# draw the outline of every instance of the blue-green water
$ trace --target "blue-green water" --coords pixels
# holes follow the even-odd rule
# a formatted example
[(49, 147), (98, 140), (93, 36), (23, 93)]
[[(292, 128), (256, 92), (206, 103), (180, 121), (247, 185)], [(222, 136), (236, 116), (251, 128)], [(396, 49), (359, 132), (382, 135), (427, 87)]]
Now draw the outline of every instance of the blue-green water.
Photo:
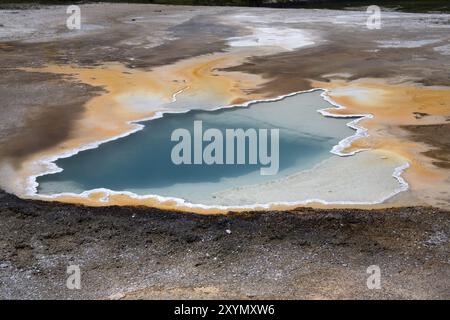
[[(331, 156), (330, 149), (344, 138), (355, 133), (345, 125), (351, 120), (324, 117), (316, 110), (332, 106), (320, 96), (320, 90), (288, 97), (280, 101), (255, 103), (247, 107), (239, 107), (214, 111), (192, 111), (182, 114), (166, 114), (161, 118), (144, 122), (144, 129), (126, 137), (105, 143), (94, 149), (83, 151), (69, 158), (60, 159), (55, 163), (64, 170), (59, 173), (38, 177), (38, 192), (42, 194), (50, 194), (66, 192), (78, 193), (97, 188), (105, 188), (117, 191), (128, 191), (141, 195), (154, 194), (185, 199), (193, 203), (214, 204), (213, 193), (233, 187), (247, 185), (284, 177), (295, 172), (311, 168), (322, 160)], [(261, 164), (253, 165), (205, 165), (175, 165), (171, 160), (171, 151), (176, 142), (171, 141), (171, 133), (178, 128), (187, 128), (193, 136), (193, 125), (195, 120), (203, 120), (203, 130), (214, 128), (221, 130), (243, 128), (268, 129), (279, 128), (279, 170), (276, 175), (266, 176), (260, 175)]]

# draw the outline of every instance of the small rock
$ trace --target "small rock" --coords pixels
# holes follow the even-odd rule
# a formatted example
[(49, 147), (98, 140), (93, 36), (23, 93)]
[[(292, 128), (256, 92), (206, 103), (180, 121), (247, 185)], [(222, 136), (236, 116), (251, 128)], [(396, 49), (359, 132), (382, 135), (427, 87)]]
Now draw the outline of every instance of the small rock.
[(227, 234), (231, 234), (231, 230), (230, 229), (226, 229), (225, 231)]
[(110, 294), (109, 299), (114, 300), (119, 300), (125, 297), (126, 296), (122, 293), (116, 293), (111, 295)]

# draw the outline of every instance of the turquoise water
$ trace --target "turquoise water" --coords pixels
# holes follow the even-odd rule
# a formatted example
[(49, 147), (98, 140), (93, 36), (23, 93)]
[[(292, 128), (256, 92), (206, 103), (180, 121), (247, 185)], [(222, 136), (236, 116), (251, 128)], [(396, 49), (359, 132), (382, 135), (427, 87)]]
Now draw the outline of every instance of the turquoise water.
[[(55, 163), (64, 170), (59, 173), (42, 176), (37, 179), (39, 194), (50, 194), (66, 192), (78, 193), (97, 188), (105, 188), (117, 191), (128, 191), (141, 195), (153, 194), (181, 198), (193, 203), (214, 204), (214, 193), (230, 188), (281, 178), (293, 173), (310, 168), (321, 161), (331, 156), (330, 149), (344, 138), (354, 134), (354, 130), (345, 125), (351, 120), (324, 117), (316, 110), (333, 106), (320, 97), (320, 90), (293, 96), (274, 102), (259, 102), (246, 107), (238, 107), (213, 111), (192, 111), (182, 114), (166, 114), (161, 118), (144, 122), (145, 129), (123, 138), (105, 143), (94, 149), (83, 151), (69, 158), (60, 159)], [(175, 165), (171, 160), (171, 151), (176, 142), (172, 142), (170, 138), (173, 130), (180, 128), (187, 128), (193, 136), (193, 125), (196, 120), (203, 121), (203, 129), (216, 128), (223, 132), (227, 129), (247, 128), (264, 129), (279, 128), (279, 170), (276, 175), (264, 176), (260, 174), (261, 164), (229, 165)]]

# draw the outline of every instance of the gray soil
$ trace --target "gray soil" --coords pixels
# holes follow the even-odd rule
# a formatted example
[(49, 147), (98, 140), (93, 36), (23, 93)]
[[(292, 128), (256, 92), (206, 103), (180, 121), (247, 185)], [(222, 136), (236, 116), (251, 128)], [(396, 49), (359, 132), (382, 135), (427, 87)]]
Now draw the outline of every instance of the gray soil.
[[(0, 193), (0, 298), (95, 298), (218, 298), (287, 299), (346, 298), (419, 299), (450, 299), (450, 212), (426, 207), (405, 208), (369, 211), (361, 210), (324, 210), (300, 209), (287, 212), (276, 212), (233, 214), (226, 216), (202, 216), (193, 214), (162, 211), (148, 208), (113, 207), (95, 208), (22, 200), (14, 196)], [(66, 289), (66, 268), (70, 265), (79, 265), (81, 272), (81, 290)], [(381, 289), (368, 289), (366, 283), (368, 276), (366, 270), (371, 265), (378, 265), (381, 270)]]
[[(182, 59), (220, 51), (226, 48), (225, 38), (237, 35), (237, 28), (214, 22), (211, 17), (217, 9), (213, 8), (194, 8), (163, 6), (133, 5), (94, 5), (82, 6), (83, 17), (87, 31), (70, 31), (64, 25), (66, 17), (65, 6), (38, 7), (34, 10), (0, 10), (0, 66), (1, 75), (0, 82), (0, 110), (3, 114), (0, 118), (0, 157), (13, 159), (17, 166), (24, 157), (57, 144), (68, 137), (78, 115), (84, 111), (84, 104), (94, 96), (102, 92), (102, 88), (97, 88), (77, 82), (69, 77), (44, 73), (20, 71), (16, 68), (39, 67), (48, 64), (75, 64), (89, 67), (108, 62), (120, 62), (131, 68), (148, 68), (173, 63)], [(108, 6), (108, 15), (104, 14), (105, 6)]]
[[(285, 27), (305, 30), (313, 36), (317, 45), (282, 53), (248, 58), (244, 64), (226, 70), (240, 71), (262, 75), (269, 80), (265, 85), (254, 90), (272, 96), (311, 88), (309, 80), (327, 80), (329, 74), (349, 73), (349, 79), (398, 77), (413, 79), (425, 85), (450, 85), (450, 59), (449, 14), (412, 14), (389, 12), (382, 12), (382, 29), (369, 31), (366, 26), (367, 14), (363, 12), (322, 10), (244, 8), (222, 7), (197, 7), (127, 4), (90, 4), (81, 6), (83, 28), (79, 31), (66, 29), (66, 6), (36, 6), (29, 10), (0, 10), (0, 69), (2, 73), (0, 91), (0, 141), (6, 145), (0, 149), (0, 157), (11, 157), (19, 164), (22, 157), (57, 144), (68, 136), (78, 114), (83, 112), (85, 102), (95, 95), (101, 93), (101, 89), (78, 83), (68, 77), (20, 71), (16, 68), (37, 67), (49, 64), (97, 66), (107, 62), (119, 62), (131, 68), (149, 69), (191, 57), (228, 50), (227, 38), (250, 34), (248, 27)], [(249, 18), (238, 17), (245, 13)]]

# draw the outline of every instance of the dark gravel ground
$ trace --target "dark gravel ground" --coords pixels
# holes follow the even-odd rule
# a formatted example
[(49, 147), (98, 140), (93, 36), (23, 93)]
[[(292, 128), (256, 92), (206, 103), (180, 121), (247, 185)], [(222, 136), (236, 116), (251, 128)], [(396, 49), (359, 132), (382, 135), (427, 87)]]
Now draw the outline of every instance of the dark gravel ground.
[[(0, 299), (57, 298), (63, 299), (80, 298), (255, 298), (318, 299), (323, 298), (450, 299), (450, 217), (449, 212), (433, 208), (415, 207), (378, 210), (329, 210), (299, 209), (288, 212), (230, 214), (226, 216), (209, 216), (163, 211), (150, 208), (110, 207), (95, 208), (25, 200), (0, 192)], [(81, 290), (66, 289), (67, 265), (78, 264), (81, 270)], [(381, 290), (369, 290), (366, 285), (367, 275), (366, 270), (369, 265), (378, 265), (381, 269)]]

